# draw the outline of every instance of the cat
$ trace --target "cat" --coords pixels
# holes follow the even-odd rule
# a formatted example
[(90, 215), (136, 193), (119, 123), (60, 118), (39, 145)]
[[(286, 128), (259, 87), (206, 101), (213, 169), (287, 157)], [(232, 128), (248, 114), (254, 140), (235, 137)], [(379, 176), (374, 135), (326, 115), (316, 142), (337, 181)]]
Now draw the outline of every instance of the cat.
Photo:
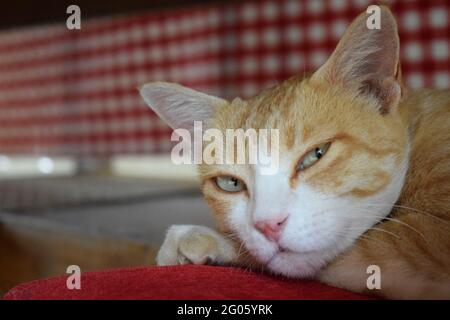
[[(145, 84), (140, 89), (140, 94), (156, 113), (173, 128), (192, 128), (193, 120), (203, 121), (204, 125), (224, 131), (229, 128), (279, 129), (280, 135), (280, 166), (276, 175), (261, 175), (258, 165), (199, 164), (199, 172), (203, 194), (213, 211), (217, 222), (217, 231), (203, 226), (183, 225), (171, 226), (157, 256), (158, 265), (195, 264), (222, 264), (257, 269), (294, 278), (313, 278), (330, 285), (354, 291), (375, 294), (385, 298), (402, 299), (450, 299), (450, 95), (448, 90), (409, 90), (402, 85), (399, 55), (399, 40), (395, 18), (388, 7), (380, 6), (381, 28), (371, 30), (366, 27), (367, 14), (363, 13), (352, 22), (329, 59), (315, 72), (308, 77), (295, 76), (246, 100), (236, 98), (230, 102), (171, 83), (157, 82)], [(381, 277), (381, 288), (370, 290), (367, 284), (369, 266), (378, 266)]]

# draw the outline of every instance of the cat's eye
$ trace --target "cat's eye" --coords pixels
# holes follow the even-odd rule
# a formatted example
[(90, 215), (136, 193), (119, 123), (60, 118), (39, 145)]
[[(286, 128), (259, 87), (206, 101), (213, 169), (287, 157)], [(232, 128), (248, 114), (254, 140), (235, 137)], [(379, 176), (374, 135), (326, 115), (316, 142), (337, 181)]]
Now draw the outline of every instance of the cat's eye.
[(246, 189), (246, 185), (240, 180), (234, 177), (230, 176), (219, 176), (214, 178), (217, 187), (224, 191), (234, 193), (242, 191)]
[(307, 152), (298, 165), (296, 169), (297, 171), (301, 171), (306, 169), (310, 167), (315, 164), (318, 160), (322, 158), (328, 150), (331, 143), (324, 143)]

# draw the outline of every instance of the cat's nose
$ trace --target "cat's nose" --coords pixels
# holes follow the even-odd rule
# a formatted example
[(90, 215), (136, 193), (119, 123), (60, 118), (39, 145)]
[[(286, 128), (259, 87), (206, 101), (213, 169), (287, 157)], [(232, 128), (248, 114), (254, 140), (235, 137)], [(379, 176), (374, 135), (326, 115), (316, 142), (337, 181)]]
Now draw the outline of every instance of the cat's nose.
[(255, 225), (256, 229), (262, 233), (269, 240), (277, 242), (278, 241), (281, 234), (282, 229), (287, 219), (287, 216), (283, 216), (279, 218), (269, 219), (267, 219), (256, 222)]

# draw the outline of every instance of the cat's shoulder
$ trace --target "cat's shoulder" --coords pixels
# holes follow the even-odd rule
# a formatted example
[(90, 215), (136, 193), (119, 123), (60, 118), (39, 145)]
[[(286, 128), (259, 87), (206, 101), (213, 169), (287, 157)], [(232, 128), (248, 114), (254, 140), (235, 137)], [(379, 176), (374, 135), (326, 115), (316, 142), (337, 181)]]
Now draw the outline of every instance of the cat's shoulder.
[(415, 90), (407, 89), (402, 104), (406, 106), (411, 107), (415, 106), (423, 108), (429, 108), (442, 107), (446, 106), (450, 109), (450, 90), (446, 89), (419, 89)]
[(406, 90), (405, 95), (401, 101), (399, 108), (404, 119), (414, 126), (414, 124), (427, 122), (430, 126), (433, 123), (439, 123), (441, 126), (443, 122), (446, 127), (450, 127), (450, 90), (438, 89), (420, 89), (418, 90)]

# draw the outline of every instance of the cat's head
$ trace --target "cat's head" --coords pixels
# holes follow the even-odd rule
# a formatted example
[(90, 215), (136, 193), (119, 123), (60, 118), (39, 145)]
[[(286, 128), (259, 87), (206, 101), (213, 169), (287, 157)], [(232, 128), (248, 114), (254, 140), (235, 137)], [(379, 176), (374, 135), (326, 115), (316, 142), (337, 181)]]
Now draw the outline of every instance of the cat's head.
[(230, 102), (173, 84), (161, 83), (146, 84), (141, 89), (141, 94), (158, 115), (174, 128), (191, 128), (194, 120), (204, 121), (204, 128), (215, 128), (223, 132), (227, 129), (279, 129), (279, 169), (275, 175), (263, 175), (258, 165), (201, 164), (200, 171), (204, 195), (214, 211), (221, 229), (238, 237), (250, 254), (272, 271), (290, 276), (311, 276), (328, 261), (347, 248), (363, 233), (388, 214), (400, 194), (407, 168), (408, 149), (407, 128), (400, 115), (398, 106), (402, 93), (399, 66), (399, 41), (395, 19), (387, 8), (381, 7), (381, 29), (369, 30), (366, 26), (366, 14), (362, 14), (352, 23), (328, 61), (311, 76), (306, 78), (294, 77), (248, 100), (236, 99)]

